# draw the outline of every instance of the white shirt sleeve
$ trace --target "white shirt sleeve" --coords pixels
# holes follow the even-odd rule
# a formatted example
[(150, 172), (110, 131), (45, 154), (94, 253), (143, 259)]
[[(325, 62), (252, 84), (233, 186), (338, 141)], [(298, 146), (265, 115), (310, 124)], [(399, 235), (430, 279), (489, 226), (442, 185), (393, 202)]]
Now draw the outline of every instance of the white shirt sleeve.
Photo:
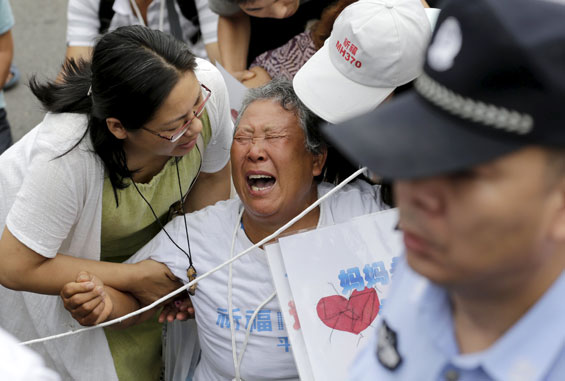
[[(380, 185), (372, 185), (362, 180), (357, 180), (348, 184), (330, 198), (322, 207), (322, 214), (320, 226), (330, 225), (345, 222), (355, 217), (389, 209), (389, 207), (382, 200), (380, 194)], [(319, 198), (324, 195), (334, 188), (334, 185), (326, 183), (321, 183), (318, 187)]]
[(80, 170), (71, 164), (73, 156), (72, 152), (60, 158), (38, 158), (33, 161), (11, 208), (6, 219), (6, 226), (17, 239), (31, 249), (41, 255), (52, 258), (56, 255), (63, 242), (68, 236), (80, 213), (81, 205), (85, 202), (81, 196), (87, 192), (81, 187), (86, 183), (80, 181)]
[(196, 5), (199, 20), (200, 24), (200, 28), (204, 44), (209, 44), (217, 42), (217, 33), (218, 21), (219, 17), (216, 13), (212, 12), (209, 6), (208, 0), (194, 0)]
[(98, 11), (100, 3), (100, 0), (69, 0), (67, 12), (67, 46), (94, 46), (95, 39), (99, 34), (100, 21), (99, 20)]
[(198, 67), (196, 71), (197, 78), (213, 92), (207, 105), (207, 109), (211, 124), (212, 134), (210, 141), (207, 146), (204, 154), (201, 172), (212, 173), (219, 171), (226, 165), (229, 160), (230, 150), (233, 132), (233, 124), (230, 113), (228, 92), (222, 76), (216, 67), (207, 61), (202, 59), (197, 59)]

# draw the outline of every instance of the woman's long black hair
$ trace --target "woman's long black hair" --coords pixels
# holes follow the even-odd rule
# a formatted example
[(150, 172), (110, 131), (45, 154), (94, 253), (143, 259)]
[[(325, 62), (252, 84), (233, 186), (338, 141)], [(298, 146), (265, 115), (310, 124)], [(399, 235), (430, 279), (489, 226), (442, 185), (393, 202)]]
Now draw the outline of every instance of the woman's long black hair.
[(185, 44), (164, 33), (141, 26), (126, 26), (106, 34), (100, 38), (94, 48), (91, 62), (80, 59), (77, 61), (70, 59), (63, 65), (62, 82), (53, 81), (40, 84), (35, 76), (30, 79), (30, 88), (46, 110), (55, 113), (77, 113), (86, 114), (88, 118), (88, 127), (81, 140), (89, 134), (95, 151), (101, 158), (114, 190), (127, 187), (124, 180), (132, 175), (132, 171), (127, 167), (126, 156), (123, 146), (123, 140), (117, 139), (108, 129), (106, 119), (110, 117), (118, 119), (126, 130), (136, 130), (140, 128), (152, 118), (179, 80), (186, 72), (193, 71), (196, 67), (195, 57)]

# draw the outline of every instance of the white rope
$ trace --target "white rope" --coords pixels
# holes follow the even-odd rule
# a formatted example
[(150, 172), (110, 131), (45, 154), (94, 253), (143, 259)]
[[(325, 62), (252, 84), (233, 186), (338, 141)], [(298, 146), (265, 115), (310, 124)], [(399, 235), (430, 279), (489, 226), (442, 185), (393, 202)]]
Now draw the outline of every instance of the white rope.
[[(233, 289), (232, 285), (233, 281), (233, 263), (229, 263), (228, 280), (228, 311), (231, 335), (232, 351), (233, 362), (234, 362), (235, 381), (241, 381), (240, 369), (243, 356), (247, 347), (252, 326), (260, 310), (276, 296), (276, 290), (256, 308), (247, 324), (245, 336), (239, 356), (237, 354), (237, 349), (235, 333), (235, 327), (233, 315)], [(241, 219), (244, 211), (242, 207), (234, 227), (230, 252), (230, 259), (234, 256), (235, 244), (238, 231), (241, 223)]]
[[(232, 278), (233, 268), (230, 263), (228, 274), (228, 314), (231, 334), (232, 352), (232, 356), (235, 370), (236, 380), (239, 380), (239, 372), (238, 374), (239, 367), (238, 365), (237, 354), (235, 332), (235, 327), (233, 315), (232, 296), (233, 291), (232, 286)], [(241, 208), (233, 232), (232, 239), (230, 254), (230, 260), (233, 256), (235, 248), (235, 244), (237, 233), (244, 209), (245, 208)]]
[(167, 0), (162, 0), (160, 6), (159, 25), (159, 31), (163, 32), (164, 30), (164, 15), (165, 1)]
[(120, 323), (130, 318), (141, 314), (158, 306), (158, 305), (188, 289), (194, 284), (206, 278), (222, 268), (234, 262), (254, 249), (261, 246), (275, 238), (319, 205), (319, 204), (342, 188), (366, 170), (364, 166), (344, 180), (326, 194), (320, 198), (299, 214), (273, 233), (237, 255), (183, 286), (159, 299), (151, 304), (145, 307), (115, 319), (97, 325), (42, 338), (22, 342), (21, 345), (29, 345), (48, 341), (93, 330), (93, 329), (102, 328), (115, 324)]
[(144, 20), (139, 7), (136, 1), (134, 0), (130, 0), (130, 2), (138, 19), (138, 21), (142, 26), (146, 26), (146, 24)]
[(239, 353), (238, 359), (235, 370), (236, 377), (234, 378), (238, 381), (241, 381), (240, 371), (242, 360), (244, 354), (249, 341), (251, 329), (254, 321), (258, 314), (260, 310), (276, 296), (276, 291), (275, 291), (256, 308), (249, 321), (246, 331), (245, 337), (240, 354)]

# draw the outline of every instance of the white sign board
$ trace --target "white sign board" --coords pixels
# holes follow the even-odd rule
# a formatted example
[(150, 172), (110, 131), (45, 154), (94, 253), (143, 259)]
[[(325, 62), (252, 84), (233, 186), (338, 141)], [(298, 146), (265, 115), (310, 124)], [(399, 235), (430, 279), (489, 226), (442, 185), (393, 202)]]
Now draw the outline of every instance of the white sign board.
[(286, 327), (293, 354), (297, 367), (301, 381), (313, 381), (314, 379), (299, 321), (285, 270), (279, 244), (272, 244), (265, 247), (273, 277), (273, 281), (277, 292), (277, 297), (281, 306), (281, 311), (283, 315), (283, 319), (286, 323)]
[[(278, 244), (266, 246), (270, 266), (289, 334), (290, 340), (301, 378), (319, 380), (345, 380), (351, 363), (357, 351), (375, 333), (373, 322), (385, 303), (388, 290), (391, 283), (395, 266), (403, 250), (402, 235), (395, 229), (398, 221), (397, 211), (393, 209), (360, 217), (345, 223), (322, 228), (280, 238)], [(299, 316), (300, 330), (294, 330), (295, 316)], [(308, 362), (300, 358), (306, 353)]]

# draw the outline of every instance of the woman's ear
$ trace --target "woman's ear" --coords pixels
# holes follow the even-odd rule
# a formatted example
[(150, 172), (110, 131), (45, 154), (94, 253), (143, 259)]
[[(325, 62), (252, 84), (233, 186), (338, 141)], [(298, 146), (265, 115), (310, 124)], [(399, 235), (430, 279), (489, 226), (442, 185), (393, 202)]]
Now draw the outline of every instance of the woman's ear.
[(325, 164), (327, 157), (327, 149), (323, 148), (321, 153), (313, 155), (313, 176), (315, 177), (320, 175), (321, 174)]
[(123, 125), (122, 124), (118, 119), (111, 117), (106, 119), (107, 126), (110, 132), (118, 139), (125, 139), (127, 136), (127, 132)]

